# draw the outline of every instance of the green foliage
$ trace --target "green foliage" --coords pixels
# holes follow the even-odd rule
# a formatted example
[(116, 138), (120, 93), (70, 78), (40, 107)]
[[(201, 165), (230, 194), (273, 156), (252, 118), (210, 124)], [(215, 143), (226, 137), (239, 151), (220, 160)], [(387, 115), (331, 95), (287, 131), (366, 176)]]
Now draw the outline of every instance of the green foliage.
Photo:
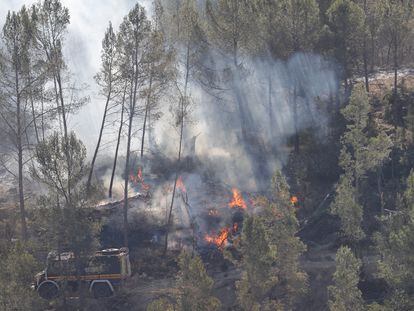
[(46, 57), (52, 68), (51, 75), (57, 75), (58, 71), (65, 68), (65, 64), (62, 51), (62, 48), (67, 28), (70, 22), (70, 16), (68, 8), (63, 6), (60, 0), (45, 0), (41, 2), (40, 1), (35, 5), (34, 10), (38, 27), (36, 29), (36, 36), (37, 42), (45, 53)]
[(383, 232), (376, 235), (375, 238), (377, 248), (381, 255), (381, 260), (378, 260), (379, 276), (385, 279), (392, 289), (392, 293), (387, 302), (390, 305), (396, 310), (408, 310), (414, 308), (414, 300), (409, 294), (411, 290), (412, 282), (414, 275), (414, 250), (413, 246), (414, 236), (414, 170), (412, 170), (406, 182), (406, 189), (403, 195), (397, 204), (397, 210), (386, 217), (382, 217), (383, 225)]
[(363, 207), (358, 203), (355, 188), (353, 185), (353, 178), (345, 174), (341, 176), (336, 188), (336, 192), (335, 199), (331, 207), (331, 211), (334, 215), (338, 215), (341, 220), (341, 230), (343, 235), (351, 241), (357, 241), (363, 238), (365, 235), (361, 227), (361, 223), (363, 218)]
[(179, 310), (186, 311), (210, 311), (219, 310), (221, 305), (220, 301), (216, 298), (212, 296), (212, 290), (214, 283), (213, 279), (208, 276), (203, 263), (201, 259), (198, 255), (183, 251), (179, 258), (179, 263), (180, 271), (177, 284), (179, 294), (177, 298)]
[(320, 25), (319, 20), (319, 8), (317, 2), (314, 0), (285, 0), (281, 2), (281, 12), (283, 23), (282, 27), (285, 31), (287, 35), (287, 50), (292, 52), (305, 51), (311, 51), (318, 39), (318, 33)]
[(84, 179), (88, 171), (86, 163), (86, 150), (82, 142), (72, 132), (67, 139), (55, 133), (37, 146), (36, 151), (37, 169), (32, 171), (33, 177), (48, 187), (49, 191), (47, 195), (40, 196), (38, 203), (38, 230), (50, 247), (60, 250), (65, 247), (73, 251), (81, 257), (85, 256), (95, 249), (95, 236), (99, 227), (91, 218), (91, 208), (95, 203), (100, 193), (99, 188), (95, 187), (90, 191), (86, 191)]
[(306, 245), (296, 235), (299, 228), (299, 224), (296, 215), (296, 210), (292, 205), (290, 201), (291, 196), (289, 190), (289, 186), (283, 174), (278, 170), (275, 174), (272, 180), (272, 201), (265, 201), (265, 208), (263, 214), (263, 219), (267, 235), (271, 244), (277, 248), (277, 257), (275, 261), (275, 267), (277, 267), (277, 274), (279, 281), (276, 292), (282, 297), (280, 300), (287, 308), (293, 308), (294, 304), (307, 292), (308, 284), (307, 275), (302, 269), (299, 264), (299, 258), (306, 250)]
[(86, 162), (86, 148), (73, 132), (65, 139), (56, 132), (46, 140), (40, 143), (36, 149), (36, 159), (38, 163), (38, 168), (32, 171), (33, 177), (44, 184), (48, 186), (49, 190), (56, 191), (59, 195), (63, 196), (68, 203), (72, 200), (72, 196), (82, 196), (81, 182), (87, 171)]
[(364, 27), (364, 12), (356, 3), (350, 0), (335, 0), (326, 12), (329, 22), (330, 29), (334, 36), (334, 55), (343, 67), (343, 78), (348, 79), (352, 76), (360, 58), (361, 52), (362, 42)]
[(177, 280), (176, 287), (174, 290), (174, 299), (160, 298), (153, 301), (147, 307), (147, 311), (170, 311), (174, 310), (187, 311), (209, 311), (220, 310), (221, 306), (221, 302), (216, 297), (212, 296), (212, 293), (214, 282), (212, 278), (208, 276), (207, 272), (201, 259), (197, 254), (184, 251), (183, 250), (179, 257), (178, 262), (180, 270)]
[(270, 244), (266, 235), (265, 227), (261, 218), (257, 217), (249, 217), (244, 220), (241, 242), (241, 252), (243, 257), (241, 263), (242, 273), (242, 277), (240, 281), (236, 282), (237, 292), (237, 297), (240, 307), (244, 310), (260, 310), (271, 305), (280, 305), (275, 301), (268, 299), (271, 290), (278, 282), (276, 270), (274, 266), (277, 254), (276, 248)]
[(149, 311), (175, 311), (174, 305), (164, 298), (160, 298), (152, 302), (148, 305), (146, 310)]
[(6, 249), (2, 249), (0, 255), (0, 309), (6, 311), (43, 310), (44, 304), (38, 297), (36, 293), (30, 289), (30, 285), (36, 272), (38, 271), (38, 265), (34, 257), (27, 251), (23, 245), (19, 244), (15, 244)]
[(257, 199), (257, 205), (263, 207), (257, 216), (247, 218), (244, 223), (240, 249), (242, 256), (241, 266), (243, 271), (242, 279), (238, 284), (238, 298), (241, 306), (246, 310), (258, 310), (262, 308), (271, 310), (292, 309), (299, 300), (308, 290), (308, 280), (307, 275), (300, 266), (299, 259), (306, 249), (305, 245), (296, 235), (299, 228), (295, 209), (290, 202), (289, 186), (283, 174), (278, 169), (272, 180), (272, 200), (262, 197)]
[[(345, 171), (352, 170), (357, 183), (369, 171), (380, 165), (389, 158), (392, 145), (391, 139), (384, 132), (380, 132), (377, 136), (372, 137), (367, 133), (368, 129), (368, 121), (371, 108), (369, 97), (362, 85), (357, 85), (354, 89), (351, 95), (349, 104), (340, 111), (348, 123), (347, 130), (344, 134), (341, 139), (344, 148), (341, 152), (341, 166)], [(345, 152), (349, 154), (346, 155), (342, 154)]]
[(363, 218), (363, 207), (360, 203), (360, 183), (369, 171), (381, 166), (389, 157), (391, 151), (392, 143), (391, 138), (382, 131), (376, 136), (369, 136), (368, 129), (369, 114), (371, 109), (369, 98), (362, 85), (357, 85), (354, 89), (351, 95), (349, 104), (340, 111), (348, 123), (346, 131), (341, 138), (342, 147), (340, 157), (340, 165), (344, 171), (336, 187), (336, 196), (331, 208), (332, 213), (339, 216), (341, 220), (341, 230), (344, 236), (351, 241), (355, 242), (361, 239), (365, 236), (361, 227), (361, 223)]
[(248, 1), (230, 0), (223, 0), (213, 1), (207, 0), (206, 7), (207, 15), (210, 21), (207, 26), (210, 40), (222, 51), (231, 55), (235, 65), (238, 66), (239, 62), (239, 54), (254, 50), (256, 45), (254, 43), (254, 34), (253, 30), (256, 29), (253, 25), (253, 20), (251, 17), (249, 10)]
[(328, 287), (329, 295), (329, 309), (332, 311), (346, 311), (363, 310), (363, 302), (360, 290), (358, 289), (359, 275), (361, 264), (360, 260), (355, 257), (350, 248), (342, 246), (337, 252), (336, 257), (336, 270), (333, 276), (334, 285)]

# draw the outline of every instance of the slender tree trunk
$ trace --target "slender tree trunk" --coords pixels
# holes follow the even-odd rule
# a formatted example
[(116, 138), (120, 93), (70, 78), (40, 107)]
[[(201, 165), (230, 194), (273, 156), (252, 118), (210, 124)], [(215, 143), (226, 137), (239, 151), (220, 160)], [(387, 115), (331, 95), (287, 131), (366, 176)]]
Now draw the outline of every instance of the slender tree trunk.
[[(129, 166), (130, 158), (130, 154), (132, 134), (133, 118), (135, 108), (135, 104), (133, 102), (129, 114), (128, 134), (127, 139), (126, 162), (125, 164), (124, 189), (124, 206), (123, 210), (124, 232), (123, 230), (124, 238), (124, 246), (128, 248), (128, 214), (127, 216), (128, 210), (128, 194), (129, 178), (130, 164)], [(133, 98), (132, 101), (134, 101)]]
[(294, 144), (294, 150), (296, 154), (299, 154), (300, 150), (300, 140), (298, 126), (298, 116), (297, 107), (297, 87), (296, 82), (295, 82), (293, 94), (293, 111), (294, 127), (295, 131)]
[(24, 180), (23, 171), (23, 153), (21, 133), (20, 110), (20, 104), (17, 105), (18, 115), (18, 137), (17, 141), (18, 149), (18, 177), (19, 197), (19, 201), (21, 221), (21, 232), (23, 240), (27, 240), (27, 232), (26, 215), (25, 206), (24, 191), (23, 178)]
[(67, 160), (68, 170), (68, 174), (69, 178), (67, 178), (68, 196), (69, 203), (71, 203), (72, 199), (71, 194), (71, 178), (72, 166), (69, 152), (68, 131), (66, 116), (66, 110), (63, 95), (63, 87), (62, 85), (60, 69), (56, 67), (56, 72), (55, 72), (59, 98), (61, 109), (64, 133), (65, 145), (65, 155)]
[(126, 157), (124, 183), (124, 206), (123, 210), (124, 232), (124, 246), (128, 248), (128, 188), (129, 184), (130, 158), (130, 154), (132, 135), (132, 130), (133, 122), (135, 111), (137, 90), (138, 84), (138, 55), (137, 48), (139, 47), (135, 46), (136, 51), (135, 52), (135, 61), (134, 63), (135, 67), (133, 89), (133, 93), (131, 97), (132, 102), (130, 102), (129, 117), (129, 122), (127, 144)]
[(147, 122), (148, 116), (150, 109), (150, 104), (152, 88), (152, 82), (153, 78), (152, 73), (151, 73), (150, 77), (148, 95), (147, 94), (146, 105), (144, 120), (142, 135), (141, 142), (141, 146), (140, 157), (142, 161), (144, 149), (145, 137)]
[(62, 117), (64, 133), (65, 140), (66, 139), (68, 138), (68, 130), (66, 116), (66, 110), (64, 102), (63, 93), (63, 89), (61, 79), (60, 71), (58, 68), (56, 74), (56, 78), (58, 89), (58, 93), (60, 102)]
[(376, 57), (375, 52), (375, 41), (374, 36), (375, 35), (371, 34), (371, 61), (370, 68), (371, 72), (373, 72), (375, 63), (376, 64), (378, 64), (379, 57)]
[[(186, 60), (186, 69), (184, 91), (184, 96), (181, 97), (180, 108), (180, 133), (178, 155), (177, 165), (179, 168), (181, 160), (182, 144), (184, 127), (185, 101), (187, 101), (187, 92), (188, 84), (190, 69), (190, 44), (188, 41), (187, 45)], [(178, 168), (175, 175), (171, 201), (169, 209), (168, 217), (166, 226), (166, 230), (164, 246), (164, 254), (166, 254), (168, 247), (168, 239), (171, 225), (172, 213), (174, 202), (176, 190), (177, 182), (179, 175)]]
[(44, 115), (44, 107), (43, 94), (43, 90), (41, 93), (41, 120), (42, 136), (42, 141), (44, 141), (45, 137), (45, 132)]
[(21, 232), (22, 240), (25, 241), (27, 240), (27, 227), (26, 220), (25, 201), (24, 197), (23, 172), (23, 146), (22, 137), (23, 133), (22, 130), (23, 126), (21, 122), (22, 122), (21, 102), (20, 93), (19, 78), (18, 69), (16, 65), (15, 72), (16, 101), (17, 110), (16, 112), (17, 134), (16, 140), (18, 155), (18, 183), (19, 203), (21, 222)]
[(395, 96), (397, 94), (398, 78), (398, 42), (396, 37), (394, 40), (394, 92)]
[(36, 122), (37, 118), (35, 112), (33, 96), (32, 83), (31, 75), (29, 71), (28, 77), (29, 81), (28, 81), (30, 86), (29, 95), (30, 102), (32, 113), (33, 122), (35, 133), (37, 143), (39, 143), (40, 142), (38, 130), (37, 121)]
[[(172, 213), (173, 208), (174, 204), (176, 190), (177, 182), (179, 175), (178, 169), (175, 175), (173, 189), (171, 202), (168, 215), (166, 232), (165, 237), (164, 250), (164, 254), (166, 254), (168, 247), (168, 239), (171, 225)], [(179, 146), (178, 157), (177, 166), (179, 167), (181, 161), (182, 143), (183, 138), (184, 122), (184, 100), (187, 100), (182, 98), (181, 103), (181, 116), (180, 133)]]
[(368, 63), (368, 59), (366, 43), (366, 39), (364, 37), (364, 48), (363, 46), (364, 52), (363, 59), (365, 83), (366, 91), (369, 92), (369, 80)]
[(60, 110), (61, 105), (59, 101), (59, 97), (58, 88), (56, 80), (56, 74), (53, 74), (53, 81), (54, 85), (55, 97), (57, 112), (58, 117), (59, 121), (59, 125), (60, 133), (63, 133), (62, 122), (62, 118)]
[(377, 170), (377, 187), (380, 203), (380, 207), (381, 215), (385, 214), (384, 213), (383, 195), (382, 186), (382, 169), (380, 166)]
[(119, 127), (117, 141), (115, 153), (113, 167), (111, 177), (108, 194), (109, 198), (112, 198), (112, 190), (114, 178), (116, 170), (118, 155), (120, 143), (121, 136), (123, 127), (124, 109), (126, 93), (127, 85), (125, 85), (122, 102), (120, 126)]
[[(367, 40), (367, 36), (364, 31), (363, 46), (363, 61), (364, 69), (365, 83), (366, 91), (369, 92), (369, 88), (368, 69), (368, 57)], [(368, 13), (367, 6), (367, 2), (368, 1), (364, 0), (364, 7), (365, 19), (364, 23), (366, 26), (366, 17)]]
[(268, 103), (269, 121), (270, 139), (274, 140), (273, 139), (274, 133), (274, 129), (275, 123), (273, 113), (272, 94), (272, 77), (270, 73), (269, 72), (268, 81)]
[(112, 93), (112, 89), (111, 80), (109, 83), (109, 88), (107, 96), (106, 101), (104, 112), (101, 125), (97, 144), (94, 153), (88, 177), (87, 184), (87, 190), (89, 191), (92, 179), (93, 172), (95, 163), (99, 149), (101, 142), (102, 137), (108, 110), (108, 108), (110, 100)]

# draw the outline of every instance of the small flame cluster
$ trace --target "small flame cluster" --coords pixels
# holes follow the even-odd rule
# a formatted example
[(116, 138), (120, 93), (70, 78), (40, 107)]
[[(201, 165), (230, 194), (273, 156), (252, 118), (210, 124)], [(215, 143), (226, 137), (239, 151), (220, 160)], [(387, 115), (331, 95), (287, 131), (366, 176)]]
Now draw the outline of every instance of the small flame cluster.
[(136, 175), (135, 175), (132, 173), (131, 173), (129, 178), (131, 183), (132, 183), (137, 186), (140, 185), (141, 189), (144, 191), (149, 191), (150, 189), (150, 185), (145, 183), (144, 180), (143, 176), (142, 169), (143, 168), (139, 167)]
[(182, 193), (186, 193), (187, 191), (182, 178), (180, 175), (177, 180), (176, 185), (177, 189), (179, 189)]
[(299, 200), (297, 196), (292, 196), (290, 200), (291, 205), (293, 206), (297, 206), (299, 202)]
[(240, 192), (237, 188), (233, 188), (232, 190), (233, 196), (232, 200), (229, 204), (230, 209), (231, 208), (235, 208), (238, 207), (245, 210), (246, 208), (247, 210), (247, 205), (244, 200)]
[[(223, 250), (228, 241), (229, 237), (234, 234), (238, 232), (239, 227), (238, 223), (234, 223), (231, 227), (227, 226), (223, 228), (216, 234), (213, 232), (211, 235), (207, 234), (205, 235), (204, 239), (207, 243), (216, 245), (220, 250)], [(232, 188), (232, 198), (228, 206), (232, 209), (238, 208), (242, 210), (247, 210), (247, 205), (242, 196), (241, 192), (236, 188)], [(214, 216), (218, 215), (218, 210), (213, 209), (209, 211), (209, 216)]]
[(209, 217), (210, 216), (216, 217), (219, 216), (219, 211), (215, 209), (210, 209), (208, 213)]
[(223, 250), (227, 242), (230, 235), (233, 234), (237, 233), (238, 229), (238, 224), (234, 223), (232, 227), (225, 227), (221, 229), (217, 235), (213, 233), (212, 235), (208, 235), (208, 233), (205, 237), (205, 240), (207, 243), (216, 245), (219, 249)]

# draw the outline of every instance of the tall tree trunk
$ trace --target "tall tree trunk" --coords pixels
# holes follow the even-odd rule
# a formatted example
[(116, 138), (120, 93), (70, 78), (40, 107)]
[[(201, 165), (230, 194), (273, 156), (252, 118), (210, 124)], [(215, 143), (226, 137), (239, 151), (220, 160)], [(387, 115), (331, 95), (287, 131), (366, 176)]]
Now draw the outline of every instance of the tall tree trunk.
[(68, 130), (66, 116), (66, 110), (63, 95), (63, 90), (60, 71), (58, 68), (56, 74), (56, 79), (58, 88), (58, 92), (61, 109), (64, 133), (65, 140), (66, 139), (68, 138)]
[(17, 133), (17, 138), (18, 162), (18, 183), (19, 203), (21, 222), (21, 235), (23, 241), (27, 240), (27, 227), (26, 220), (25, 201), (24, 197), (23, 172), (23, 146), (22, 137), (23, 133), (22, 130), (23, 126), (21, 122), (22, 122), (21, 102), (20, 94), (19, 79), (18, 69), (16, 65), (15, 70), (15, 76), (16, 98), (16, 103), (17, 109), (16, 113)]
[(63, 88), (61, 78), (61, 73), (59, 68), (56, 68), (56, 72), (55, 72), (59, 98), (61, 109), (64, 133), (65, 145), (65, 154), (67, 162), (68, 168), (68, 174), (69, 178), (67, 178), (67, 191), (68, 195), (67, 195), (69, 203), (71, 203), (72, 199), (71, 194), (71, 177), (72, 167), (71, 160), (69, 152), (68, 131), (66, 116), (66, 109), (63, 96)]
[[(182, 145), (184, 126), (184, 116), (185, 110), (184, 106), (187, 99), (187, 93), (189, 77), (190, 69), (190, 44), (191, 43), (187, 42), (186, 61), (186, 69), (184, 89), (184, 94), (180, 100), (180, 132), (179, 144), (177, 165), (179, 168), (181, 160)], [(168, 217), (166, 227), (166, 231), (164, 245), (164, 254), (166, 254), (168, 247), (168, 239), (171, 225), (172, 213), (175, 197), (177, 182), (179, 175), (178, 168), (175, 175), (171, 201), (169, 209)]]
[(117, 142), (116, 147), (112, 171), (108, 194), (109, 198), (112, 198), (112, 191), (114, 178), (116, 170), (118, 155), (120, 143), (121, 136), (123, 127), (124, 109), (126, 93), (127, 85), (125, 85), (122, 102), (121, 113), (121, 117), (120, 124), (118, 132)]
[(128, 210), (128, 193), (130, 164), (129, 166), (130, 158), (130, 154), (132, 134), (133, 118), (135, 107), (134, 103), (132, 103), (132, 109), (130, 109), (129, 114), (128, 134), (127, 138), (126, 161), (125, 165), (124, 178), (124, 199), (123, 214), (124, 228), (123, 232), (124, 236), (124, 246), (128, 248), (128, 214), (127, 216)]
[(87, 191), (89, 191), (91, 183), (94, 167), (97, 156), (101, 142), (102, 137), (108, 110), (108, 108), (112, 92), (112, 89), (111, 82), (109, 82), (109, 88), (107, 96), (106, 101), (104, 112), (101, 125), (97, 144), (94, 153), (91, 165), (87, 182)]
[(369, 76), (368, 67), (368, 53), (366, 45), (366, 40), (364, 37), (364, 48), (363, 46), (364, 52), (363, 59), (365, 83), (365, 87), (367, 92), (369, 92), (369, 79), (368, 74)]
[[(164, 254), (166, 254), (168, 247), (168, 240), (169, 234), (171, 227), (172, 212), (174, 204), (176, 190), (178, 177), (179, 177), (179, 171), (177, 170), (175, 175), (173, 188), (172, 197), (169, 209), (166, 232), (165, 237), (164, 250)], [(179, 168), (181, 160), (182, 144), (183, 137), (184, 123), (184, 101), (186, 98), (181, 100), (181, 117), (180, 132), (179, 145), (178, 156), (177, 165)], [(184, 93), (186, 94), (186, 90)]]
[(22, 135), (21, 125), (20, 106), (20, 102), (17, 106), (18, 122), (17, 136), (18, 136), (17, 140), (18, 154), (18, 177), (19, 199), (20, 212), (21, 222), (21, 234), (23, 240), (27, 240), (27, 232), (26, 215), (25, 206), (24, 191), (23, 178), (24, 180), (23, 171), (23, 156), (22, 139), (21, 135)]
[[(364, 32), (363, 45), (363, 61), (364, 69), (365, 83), (366, 91), (369, 92), (369, 88), (368, 69), (368, 56), (367, 41), (367, 37), (366, 32)], [(364, 0), (364, 7), (365, 19), (364, 23), (366, 27), (366, 17), (368, 13), (367, 6), (367, 2), (368, 1)]]
[(43, 91), (41, 91), (41, 121), (42, 137), (42, 141), (44, 141), (45, 137), (45, 132), (44, 115), (44, 106)]
[(379, 197), (380, 203), (380, 207), (381, 215), (384, 215), (384, 204), (383, 199), (382, 182), (382, 169), (380, 166), (377, 170), (377, 189)]
[(294, 150), (297, 155), (300, 151), (300, 140), (298, 126), (298, 121), (297, 102), (297, 87), (296, 82), (295, 82), (293, 94), (293, 110), (294, 128), (295, 132), (294, 143)]
[(394, 38), (394, 92), (395, 96), (397, 94), (398, 78), (398, 43), (397, 38)]
[(272, 77), (270, 73), (269, 72), (268, 81), (268, 106), (269, 120), (269, 124), (270, 138), (272, 142), (272, 146), (273, 145), (273, 141), (274, 133), (275, 122), (273, 112), (272, 93)]
[(132, 135), (132, 130), (133, 122), (135, 111), (137, 90), (138, 84), (138, 55), (137, 46), (135, 46), (135, 54), (134, 65), (135, 69), (134, 73), (133, 90), (131, 98), (132, 102), (130, 102), (129, 117), (129, 122), (127, 142), (126, 159), (125, 167), (124, 186), (124, 199), (123, 216), (124, 228), (123, 232), (124, 236), (124, 246), (128, 248), (128, 189), (129, 183), (130, 159), (130, 155)]
[(28, 74), (28, 80), (30, 87), (29, 92), (29, 96), (32, 113), (33, 122), (35, 133), (37, 143), (39, 143), (40, 142), (37, 123), (37, 118), (35, 112), (33, 96), (32, 81), (30, 71)]
[(152, 79), (153, 81), (152, 68), (150, 77), (148, 94), (147, 97), (146, 102), (146, 106), (144, 119), (142, 135), (141, 142), (141, 146), (140, 157), (142, 161), (143, 156), (145, 139), (146, 129), (148, 116), (150, 109), (150, 104), (152, 88)]

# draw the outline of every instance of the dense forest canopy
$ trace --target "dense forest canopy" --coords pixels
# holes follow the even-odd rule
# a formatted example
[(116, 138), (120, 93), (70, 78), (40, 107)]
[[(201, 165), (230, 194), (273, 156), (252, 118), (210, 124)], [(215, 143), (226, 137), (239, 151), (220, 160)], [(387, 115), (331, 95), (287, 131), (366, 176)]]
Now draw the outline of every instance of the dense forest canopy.
[[(414, 310), (412, 242), (414, 238), (414, 2), (405, 0), (179, 0), (79, 2), (59, 0), (17, 1), (2, 2), (0, 49), (0, 310), (261, 310)], [(111, 281), (101, 281), (101, 296), (108, 289), (113, 297), (97, 300), (97, 287), (81, 275), (97, 249), (128, 247), (133, 276), (113, 287)], [(59, 254), (69, 251), (74, 261), (73, 275), (51, 282), (45, 273), (37, 275), (46, 279), (29, 290), (36, 271), (41, 271), (49, 251)], [(53, 300), (45, 301), (35, 293), (46, 283), (57, 290)]]

